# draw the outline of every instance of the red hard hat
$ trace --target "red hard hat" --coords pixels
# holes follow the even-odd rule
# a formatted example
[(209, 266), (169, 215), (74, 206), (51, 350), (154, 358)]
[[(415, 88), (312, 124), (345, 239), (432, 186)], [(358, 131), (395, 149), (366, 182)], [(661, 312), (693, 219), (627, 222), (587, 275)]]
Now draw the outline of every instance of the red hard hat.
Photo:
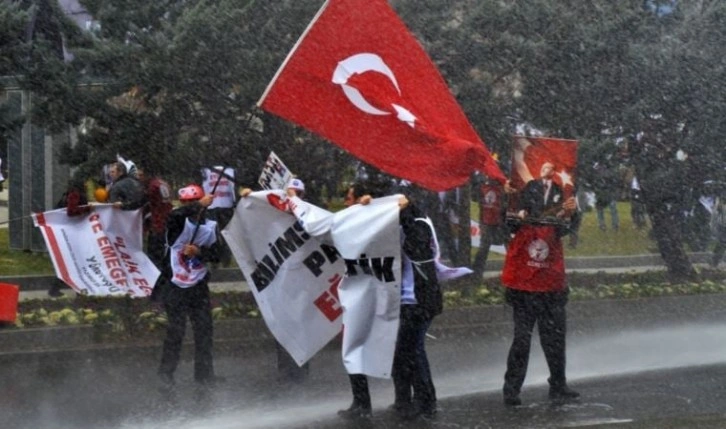
[(204, 192), (201, 186), (195, 184), (191, 184), (183, 188), (179, 189), (178, 193), (180, 201), (192, 201), (201, 199), (204, 195)]

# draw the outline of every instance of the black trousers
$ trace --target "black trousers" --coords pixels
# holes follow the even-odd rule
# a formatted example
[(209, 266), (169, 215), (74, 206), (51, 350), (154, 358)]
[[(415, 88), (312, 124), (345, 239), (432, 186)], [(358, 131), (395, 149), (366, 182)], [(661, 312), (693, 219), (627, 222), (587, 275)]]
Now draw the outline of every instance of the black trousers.
[(394, 384), (396, 405), (401, 406), (412, 404), (418, 409), (424, 411), (433, 411), (436, 406), (436, 397), (425, 347), (425, 335), (432, 321), (421, 313), (417, 305), (401, 305), (400, 322), (394, 357), (392, 376)]
[(363, 374), (349, 374), (349, 380), (351, 385), (353, 396), (353, 406), (364, 408), (370, 410), (372, 407), (368, 383), (367, 376)]
[(480, 246), (475, 256), (472, 268), (474, 271), (477, 278), (482, 276), (486, 266), (491, 246), (500, 243), (506, 246), (508, 245), (508, 232), (504, 225), (489, 225), (481, 223), (480, 226)]
[(550, 372), (549, 384), (554, 388), (566, 386), (566, 378), (565, 371), (566, 363), (565, 352), (567, 292), (547, 292), (541, 293), (507, 289), (506, 294), (507, 303), (513, 307), (514, 338), (509, 351), (505, 376), (504, 391), (505, 396), (517, 396), (520, 392), (526, 376), (530, 352), (532, 332), (535, 324), (538, 325), (540, 341)]
[(726, 250), (726, 226), (719, 226), (717, 230), (717, 238), (716, 236), (717, 243), (713, 250), (712, 261), (712, 266), (717, 266), (720, 262)]
[(309, 375), (309, 363), (306, 363), (302, 366), (298, 366), (297, 362), (290, 355), (279, 342), (275, 341), (276, 349), (277, 363), (278, 375), (282, 381), (302, 382)]
[(185, 333), (187, 316), (191, 321), (194, 337), (194, 378), (198, 381), (204, 381), (214, 377), (212, 354), (213, 340), (213, 323), (211, 312), (209, 287), (205, 280), (190, 288), (180, 288), (171, 284), (164, 298), (165, 307), (168, 319), (167, 331), (163, 346), (163, 350), (159, 373), (172, 376), (178, 365)]
[(149, 230), (147, 237), (147, 249), (146, 254), (156, 267), (161, 270), (164, 266), (164, 259), (166, 252), (166, 237), (165, 232), (157, 233)]

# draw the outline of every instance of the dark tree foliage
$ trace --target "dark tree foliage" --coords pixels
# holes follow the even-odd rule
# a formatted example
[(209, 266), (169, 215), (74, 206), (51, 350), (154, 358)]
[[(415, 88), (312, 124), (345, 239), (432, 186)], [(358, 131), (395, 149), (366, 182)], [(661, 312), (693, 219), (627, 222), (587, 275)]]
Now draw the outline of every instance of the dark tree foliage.
[[(697, 195), (704, 179), (723, 180), (725, 160), (721, 140), (725, 133), (726, 3), (716, 0), (623, 0), (619, 1), (547, 0), (391, 0), (392, 5), (429, 53), (487, 146), (508, 164), (510, 142), (518, 124), (528, 123), (550, 135), (581, 140), (579, 176), (586, 184), (593, 164), (611, 156), (630, 167), (641, 180), (657, 243), (673, 277), (689, 277), (694, 273), (676, 228), (671, 227), (672, 208), (687, 205), (684, 195)], [(23, 74), (24, 84), (36, 94), (34, 119), (52, 131), (80, 125), (79, 144), (65, 151), (65, 161), (93, 174), (118, 154), (158, 170), (176, 182), (193, 178), (200, 167), (217, 164), (237, 167), (243, 184), (254, 185), (266, 154), (273, 150), (313, 188), (334, 195), (343, 180), (351, 178), (352, 158), (335, 147), (282, 120), (253, 108), (280, 64), (321, 5), (323, 0), (157, 0), (82, 0), (83, 5), (102, 24), (99, 31), (86, 34), (67, 21), (53, 1), (4, 1), (0, 10), (0, 74)], [(2, 114), (3, 131), (17, 121)], [(59, 51), (59, 34), (73, 59)], [(689, 155), (685, 162), (674, 159), (678, 149)]]

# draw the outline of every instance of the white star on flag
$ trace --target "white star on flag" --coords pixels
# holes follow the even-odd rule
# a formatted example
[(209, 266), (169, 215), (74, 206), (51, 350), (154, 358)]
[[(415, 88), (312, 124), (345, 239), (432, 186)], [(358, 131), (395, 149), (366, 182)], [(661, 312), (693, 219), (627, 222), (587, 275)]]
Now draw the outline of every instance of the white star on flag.
[(572, 181), (572, 176), (568, 174), (564, 169), (562, 172), (557, 172), (556, 174), (560, 177), (563, 187), (569, 184), (569, 185), (574, 187), (574, 183)]

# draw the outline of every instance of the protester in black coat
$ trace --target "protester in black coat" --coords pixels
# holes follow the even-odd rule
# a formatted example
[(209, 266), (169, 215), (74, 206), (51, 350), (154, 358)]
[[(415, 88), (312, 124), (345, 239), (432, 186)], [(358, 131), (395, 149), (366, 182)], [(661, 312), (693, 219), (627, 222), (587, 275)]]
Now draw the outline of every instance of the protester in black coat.
[(194, 364), (194, 380), (200, 383), (209, 384), (218, 380), (214, 373), (212, 360), (213, 326), (208, 280), (210, 275), (206, 264), (218, 261), (218, 244), (216, 240), (216, 222), (204, 219), (203, 208), (211, 204), (212, 196), (205, 196), (200, 186), (191, 185), (179, 190), (182, 206), (172, 211), (167, 221), (167, 236), (170, 246), (164, 271), (166, 291), (162, 296), (168, 319), (167, 332), (163, 347), (162, 357), (158, 373), (163, 383), (170, 386), (174, 381), (173, 375), (179, 362), (187, 316), (191, 320), (194, 336), (195, 349)]
[[(435, 255), (432, 225), (415, 206), (411, 205), (407, 199), (403, 198), (400, 204), (402, 208), (399, 219), (403, 238), (402, 245), (402, 258), (406, 260), (412, 273), (413, 285), (406, 286), (406, 275), (402, 281), (402, 300), (399, 329), (394, 355), (393, 372), (395, 395), (394, 410), (403, 417), (408, 418), (420, 415), (430, 418), (436, 414), (436, 394), (425, 349), (425, 339), (426, 333), (434, 317), (442, 312), (443, 306), (442, 292), (439, 287), (434, 261)], [(371, 400), (366, 376), (362, 374), (349, 374), (354, 401), (348, 409), (340, 410), (338, 414), (345, 419), (367, 418), (371, 413)], [(346, 198), (346, 205), (361, 203), (365, 204), (366, 198), (385, 195), (385, 191), (359, 183), (351, 187)]]

